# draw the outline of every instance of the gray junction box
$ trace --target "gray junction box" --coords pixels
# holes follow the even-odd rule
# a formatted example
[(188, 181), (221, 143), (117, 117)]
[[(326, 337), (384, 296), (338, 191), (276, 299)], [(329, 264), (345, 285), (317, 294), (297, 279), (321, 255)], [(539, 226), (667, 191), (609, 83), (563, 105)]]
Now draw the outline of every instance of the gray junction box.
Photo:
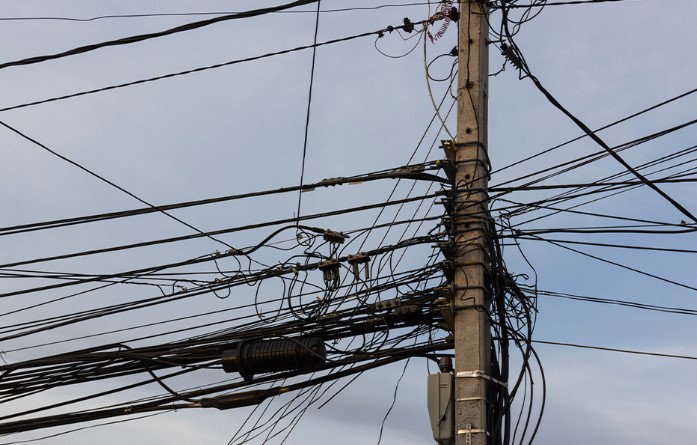
[(428, 376), (427, 385), (427, 405), (434, 438), (441, 445), (453, 445), (455, 442), (454, 427), (454, 405), (453, 401), (454, 393), (453, 373), (436, 373)]

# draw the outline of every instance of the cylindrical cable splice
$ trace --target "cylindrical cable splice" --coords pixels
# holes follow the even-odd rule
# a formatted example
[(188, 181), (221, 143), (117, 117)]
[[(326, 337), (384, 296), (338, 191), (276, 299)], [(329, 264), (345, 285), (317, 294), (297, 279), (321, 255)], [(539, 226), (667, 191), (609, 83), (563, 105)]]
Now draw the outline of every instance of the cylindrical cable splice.
[(237, 372), (246, 380), (251, 379), (254, 374), (260, 373), (286, 371), (303, 369), (322, 364), (326, 361), (326, 349), (322, 338), (310, 337), (308, 338), (265, 340), (257, 341), (244, 341), (237, 343), (233, 349), (224, 350), (222, 357), (223, 368), (225, 372)]

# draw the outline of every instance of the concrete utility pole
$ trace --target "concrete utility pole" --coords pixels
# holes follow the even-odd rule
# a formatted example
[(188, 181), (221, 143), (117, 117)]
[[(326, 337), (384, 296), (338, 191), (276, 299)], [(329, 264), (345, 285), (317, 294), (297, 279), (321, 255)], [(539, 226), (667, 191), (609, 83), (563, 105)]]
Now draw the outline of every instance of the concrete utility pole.
[(454, 277), (455, 397), (455, 423), (456, 445), (486, 445), (492, 432), (487, 430), (487, 386), (489, 382), (491, 363), (491, 346), (489, 314), (490, 300), (485, 283), (487, 271), (488, 203), (487, 186), (489, 165), (487, 143), (488, 48), (486, 41), (488, 33), (487, 16), (488, 12), (485, 2), (480, 0), (459, 0), (460, 11), (459, 32), (458, 114), (456, 144), (456, 184), (454, 214), (456, 271)]

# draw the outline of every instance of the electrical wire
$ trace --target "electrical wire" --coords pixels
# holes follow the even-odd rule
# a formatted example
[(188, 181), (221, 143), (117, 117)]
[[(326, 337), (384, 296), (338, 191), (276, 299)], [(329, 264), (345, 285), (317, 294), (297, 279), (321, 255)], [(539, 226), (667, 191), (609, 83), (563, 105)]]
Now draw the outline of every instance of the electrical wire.
[(319, 0), (297, 0), (287, 4), (235, 13), (180, 25), (166, 30), (143, 34), (86, 45), (50, 55), (37, 56), (8, 62), (0, 63), (0, 70), (10, 67), (35, 64), (43, 62), (67, 57), (75, 55), (82, 54), (103, 48), (126, 45), (163, 37), (183, 32), (194, 30), (222, 22), (255, 17), (317, 2)]

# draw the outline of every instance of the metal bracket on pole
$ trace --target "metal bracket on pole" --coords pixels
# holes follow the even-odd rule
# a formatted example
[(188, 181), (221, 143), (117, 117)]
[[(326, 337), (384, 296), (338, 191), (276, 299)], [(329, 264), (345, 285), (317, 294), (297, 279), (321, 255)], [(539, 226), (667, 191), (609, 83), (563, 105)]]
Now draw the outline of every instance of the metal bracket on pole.
[(488, 436), (489, 435), (488, 431), (480, 429), (472, 429), (472, 428), (471, 424), (467, 424), (465, 429), (457, 430), (457, 435), (465, 435), (465, 444), (468, 445), (472, 445), (472, 434), (483, 433), (487, 435)]

